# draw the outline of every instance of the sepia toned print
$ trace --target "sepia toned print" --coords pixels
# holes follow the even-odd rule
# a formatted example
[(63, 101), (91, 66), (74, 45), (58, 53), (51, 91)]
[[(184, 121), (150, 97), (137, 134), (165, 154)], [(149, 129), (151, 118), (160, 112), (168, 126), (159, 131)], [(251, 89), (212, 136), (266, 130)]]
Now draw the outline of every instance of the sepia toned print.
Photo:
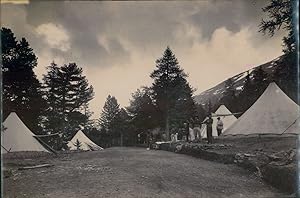
[(6, 198), (109, 197), (131, 198), (156, 197), (246, 198), (298, 197), (298, 137), (300, 129), (298, 47), (298, 0), (255, 0), (151, 1), (61, 1), (3, 0), (1, 4), (1, 142), (1, 196)]

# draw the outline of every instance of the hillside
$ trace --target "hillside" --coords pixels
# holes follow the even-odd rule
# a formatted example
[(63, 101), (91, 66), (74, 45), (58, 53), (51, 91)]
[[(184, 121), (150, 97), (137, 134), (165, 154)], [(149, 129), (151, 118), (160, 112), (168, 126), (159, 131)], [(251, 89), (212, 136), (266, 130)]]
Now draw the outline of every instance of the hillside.
[[(225, 92), (225, 82), (227, 79), (222, 82), (211, 88), (203, 92), (198, 95), (194, 96), (194, 99), (196, 103), (203, 105), (207, 104), (210, 99), (212, 106), (215, 106), (219, 101), (222, 97), (224, 92)], [(275, 70), (277, 66), (276, 61), (280, 60), (283, 57), (279, 57), (271, 61), (255, 67), (249, 70), (244, 72), (238, 74), (230, 78), (234, 81), (234, 86), (237, 92), (235, 93), (239, 93), (243, 88), (243, 87), (247, 73), (249, 71), (251, 79), (253, 71), (260, 67), (261, 66), (263, 70), (269, 74), (269, 76), (273, 76), (272, 75)]]

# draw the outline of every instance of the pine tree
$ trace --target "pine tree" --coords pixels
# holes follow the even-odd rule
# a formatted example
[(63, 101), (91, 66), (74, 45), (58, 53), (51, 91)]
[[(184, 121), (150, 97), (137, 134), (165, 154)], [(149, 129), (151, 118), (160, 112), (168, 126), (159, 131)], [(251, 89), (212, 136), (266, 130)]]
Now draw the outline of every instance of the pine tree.
[(100, 119), (99, 118), (101, 128), (103, 129), (110, 139), (109, 138), (110, 144), (114, 144), (113, 138), (114, 139), (115, 137), (117, 132), (116, 128), (118, 119), (118, 115), (120, 111), (120, 106), (117, 101), (117, 99), (113, 96), (109, 95), (107, 98), (102, 111)]
[(117, 127), (116, 125), (117, 131), (118, 133), (116, 135), (118, 139), (118, 136), (120, 140), (119, 145), (121, 146), (128, 145), (130, 136), (129, 131), (129, 116), (127, 112), (124, 108), (121, 108), (117, 116)]
[(271, 36), (273, 36), (277, 30), (283, 29), (287, 31), (288, 32), (287, 36), (283, 36), (283, 42), (284, 46), (283, 51), (286, 55), (287, 54), (295, 52), (297, 47), (296, 42), (295, 27), (298, 23), (297, 10), (293, 8), (297, 8), (296, 6), (297, 0), (271, 0), (269, 4), (265, 7), (263, 8), (263, 12), (267, 13), (267, 20), (262, 19), (262, 20), (259, 26), (259, 31), (264, 33), (264, 34), (268, 33)]
[(298, 15), (297, 4), (298, 0), (271, 0), (267, 6), (263, 8), (263, 12), (267, 13), (268, 18), (265, 20), (263, 19), (259, 26), (261, 32), (270, 34), (268, 36), (273, 36), (276, 32), (281, 29), (286, 31), (287, 35), (283, 37), (283, 49), (284, 55), (274, 64), (277, 64), (276, 70), (273, 76), (273, 80), (283, 89), (283, 91), (295, 101), (300, 103), (298, 95), (299, 89), (300, 84), (299, 83), (300, 76), (298, 70), (298, 57), (297, 52), (299, 51), (299, 47), (297, 44), (296, 28), (299, 22), (298, 19)]
[(47, 74), (43, 76), (44, 86), (44, 93), (46, 100), (47, 98), (48, 107), (45, 112), (44, 127), (47, 132), (52, 134), (55, 133), (61, 132), (62, 129), (64, 124), (63, 115), (62, 109), (60, 107), (61, 99), (60, 95), (59, 88), (60, 87), (62, 82), (58, 75), (60, 71), (60, 69), (58, 65), (53, 62), (47, 68)]
[(159, 124), (160, 115), (156, 106), (154, 103), (153, 99), (151, 98), (152, 92), (151, 94), (151, 89), (147, 87), (141, 87), (143, 88), (139, 89), (132, 94), (132, 99), (130, 100), (130, 104), (127, 108), (130, 117), (130, 121), (129, 123), (131, 127), (131, 136), (130, 138), (131, 144), (134, 144), (139, 133), (151, 130), (159, 126), (158, 122)]
[(160, 115), (158, 115), (158, 111), (151, 97), (151, 90), (147, 87), (143, 87), (142, 89), (138, 89), (137, 91), (132, 94), (132, 98), (130, 101), (130, 105), (127, 109), (131, 117), (131, 123), (135, 126), (136, 130), (140, 131), (144, 131), (150, 129), (152, 129), (158, 126), (158, 121), (157, 117)]
[(252, 82), (251, 87), (249, 91), (249, 94), (251, 94), (249, 107), (261, 96), (269, 84), (268, 75), (263, 69), (260, 65), (259, 67), (254, 69), (252, 73), (252, 77), (251, 82)]
[[(186, 79), (187, 75), (180, 67), (177, 59), (169, 47), (164, 51), (163, 57), (158, 59), (156, 62), (156, 69), (152, 72), (150, 76), (154, 81), (152, 88), (154, 95), (155, 104), (156, 104), (160, 112), (162, 117), (161, 121), (161, 125), (164, 126), (167, 138), (170, 139), (170, 126), (176, 126), (176, 122), (185, 120), (189, 119), (195, 109), (194, 106), (194, 102), (192, 98), (193, 91)], [(180, 117), (179, 114), (184, 112), (184, 116)]]
[(201, 104), (196, 104), (196, 116), (198, 116), (199, 120), (204, 120), (206, 116), (206, 112), (204, 108)]
[(263, 93), (267, 87), (269, 83), (269, 78), (268, 74), (264, 71), (262, 67), (261, 66), (259, 67), (254, 69), (250, 75), (249, 70), (247, 73), (242, 90), (237, 97), (236, 101), (237, 107), (236, 112), (240, 112), (243, 113), (252, 106)]
[[(196, 106), (192, 97), (192, 91), (187, 83), (185, 79), (179, 79), (177, 80), (181, 80), (184, 82), (179, 83), (178, 88), (174, 89), (179, 91), (178, 97), (174, 104), (174, 106), (170, 108), (170, 119), (171, 129), (178, 129), (183, 126), (186, 121), (195, 116), (197, 111)], [(179, 86), (183, 86), (181, 87), (179, 87)]]
[(257, 69), (256, 67), (252, 73), (252, 81), (254, 88), (255, 86), (255, 90), (259, 96), (260, 95), (264, 92), (264, 91), (268, 85), (269, 84), (268, 75), (263, 69), (260, 65)]
[(296, 52), (292, 52), (294, 53), (285, 54), (282, 58), (275, 62), (277, 63), (276, 68), (274, 73), (273, 74), (273, 81), (275, 81), (284, 92), (292, 99), (299, 104), (300, 104), (299, 97), (298, 98), (299, 92), (300, 83), (299, 78), (300, 80), (300, 75), (298, 71), (297, 57)]
[(41, 85), (35, 75), (33, 70), (37, 65), (37, 58), (29, 44), (24, 37), (18, 42), (16, 38), (11, 30), (3, 27), (1, 30), (2, 61), (3, 89), (3, 112), (5, 117), (12, 111), (16, 111), (29, 128), (34, 132), (38, 134), (43, 133), (39, 124), (41, 117), (40, 117), (42, 112), (45, 107), (45, 101), (42, 97), (41, 89)]
[(236, 95), (236, 91), (234, 85), (234, 81), (230, 78), (225, 81), (225, 93), (224, 91), (223, 96), (220, 101), (221, 101), (221, 104), (224, 104), (227, 108), (233, 112), (237, 112), (236, 108), (237, 108), (236, 100), (237, 101)]
[(104, 133), (100, 133), (102, 132), (95, 126), (87, 126), (89, 127), (85, 127), (85, 131), (87, 136), (95, 143), (101, 147), (106, 147), (107, 140)]
[[(255, 87), (250, 76), (250, 72), (248, 70), (246, 75), (242, 91), (238, 94), (236, 103), (237, 105), (236, 112), (239, 112), (243, 113), (256, 101), (255, 92)], [(240, 116), (240, 114), (235, 116)]]
[(60, 67), (55, 64), (56, 63), (52, 63), (48, 68), (47, 74), (43, 77), (44, 82), (45, 96), (47, 99), (49, 108), (47, 109), (46, 116), (46, 126), (49, 132), (55, 133), (58, 132), (60, 133), (63, 132), (63, 139), (68, 140), (78, 128), (79, 124), (84, 126), (88, 119), (89, 115), (85, 115), (87, 104), (88, 106), (89, 101), (93, 99), (94, 94), (93, 87), (89, 85), (87, 79), (82, 73), (82, 68), (78, 67), (75, 63), (66, 64)]

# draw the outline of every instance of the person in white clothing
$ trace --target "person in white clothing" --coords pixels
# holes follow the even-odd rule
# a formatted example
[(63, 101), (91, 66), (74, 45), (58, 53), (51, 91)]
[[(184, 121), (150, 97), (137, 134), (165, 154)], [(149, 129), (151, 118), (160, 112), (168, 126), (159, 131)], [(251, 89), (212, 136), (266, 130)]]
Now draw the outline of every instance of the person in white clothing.
[(178, 140), (178, 133), (175, 133), (174, 138), (176, 143)]
[(174, 142), (175, 140), (175, 134), (171, 134), (171, 141)]
[(217, 121), (218, 119), (216, 128), (217, 130), (218, 136), (220, 136), (222, 132), (223, 128), (223, 123), (221, 119), (220, 118), (219, 116), (217, 119)]

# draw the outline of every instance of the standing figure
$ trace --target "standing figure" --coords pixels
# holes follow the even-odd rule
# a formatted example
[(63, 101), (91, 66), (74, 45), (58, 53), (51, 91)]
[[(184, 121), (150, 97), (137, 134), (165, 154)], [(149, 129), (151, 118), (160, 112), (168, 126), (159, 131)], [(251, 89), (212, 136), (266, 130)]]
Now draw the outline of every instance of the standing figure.
[(194, 130), (195, 137), (197, 140), (201, 140), (201, 123), (198, 117), (199, 116), (196, 116), (194, 121), (194, 125), (193, 132)]
[(175, 142), (179, 141), (178, 140), (178, 133), (175, 133), (174, 138), (175, 138)]
[(189, 139), (190, 141), (194, 141), (195, 139), (195, 137), (194, 132), (192, 128), (189, 128)]
[(175, 140), (175, 134), (172, 133), (171, 136), (171, 142), (174, 142)]
[(212, 128), (213, 120), (211, 115), (210, 113), (208, 118), (204, 123), (206, 124), (207, 134), (208, 144), (212, 144), (213, 140), (212, 133)]
[(217, 119), (217, 121), (218, 119), (216, 128), (217, 130), (218, 136), (220, 136), (222, 132), (223, 128), (223, 123), (221, 119), (220, 118), (219, 116)]
[(186, 140), (187, 143), (189, 140), (189, 130), (190, 126), (189, 128), (189, 122), (188, 121), (184, 123), (185, 128), (184, 126), (185, 130)]

